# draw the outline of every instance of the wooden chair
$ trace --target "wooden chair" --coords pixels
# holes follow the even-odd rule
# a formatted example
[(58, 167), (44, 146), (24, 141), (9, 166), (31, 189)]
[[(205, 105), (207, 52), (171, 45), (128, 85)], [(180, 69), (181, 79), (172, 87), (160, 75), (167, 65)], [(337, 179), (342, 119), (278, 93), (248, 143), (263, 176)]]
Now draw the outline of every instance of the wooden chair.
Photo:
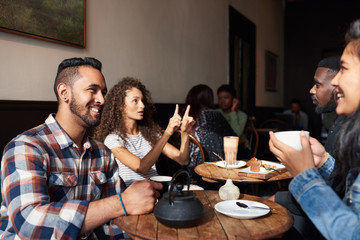
[[(204, 163), (205, 161), (205, 155), (204, 150), (200, 143), (193, 135), (189, 134), (190, 142), (191, 144), (192, 142), (195, 146), (199, 148), (201, 156), (201, 163)], [(180, 130), (176, 130), (176, 131), (174, 134), (174, 145), (176, 146), (180, 146), (180, 140), (181, 132)], [(195, 167), (195, 150), (196, 148), (194, 147), (192, 152), (191, 155), (190, 161), (194, 170)], [(195, 173), (193, 169), (192, 175), (193, 177)], [(192, 183), (194, 183), (194, 177), (192, 180)]]
[[(156, 164), (157, 170), (160, 175), (165, 175), (172, 176), (177, 170), (182, 169), (186, 169), (186, 166), (181, 166), (172, 160), (167, 158), (165, 155), (161, 154)], [(195, 146), (190, 154), (190, 159), (193, 169), (195, 168), (195, 151), (197, 147), (200, 150), (201, 158), (201, 163), (205, 163), (205, 153), (203, 148), (200, 143), (194, 136), (190, 134), (190, 144), (194, 144)], [(181, 131), (177, 130), (169, 140), (169, 144), (170, 143), (176, 147), (179, 148), (181, 143)], [(194, 176), (195, 172), (190, 173)], [(194, 183), (194, 177), (191, 182)]]
[(254, 125), (253, 121), (252, 121), (249, 119), (246, 125), (245, 129), (244, 133), (245, 132), (246, 137), (248, 140), (253, 153), (253, 157), (256, 157), (259, 145), (259, 135)]
[(288, 125), (285, 121), (275, 118), (270, 118), (272, 119), (268, 119), (261, 123), (259, 126), (260, 129), (268, 128), (269, 129), (277, 129), (275, 130), (280, 131), (291, 130), (291, 126)]
[(280, 131), (284, 131), (291, 130), (291, 126), (284, 121), (280, 119), (275, 118), (271, 118), (266, 120), (259, 125), (258, 130), (260, 135), (259, 148), (260, 156), (258, 152), (259, 157), (264, 159), (271, 160), (276, 160), (275, 156), (273, 154), (270, 150), (268, 145), (269, 139), (269, 131), (275, 131), (273, 132)]

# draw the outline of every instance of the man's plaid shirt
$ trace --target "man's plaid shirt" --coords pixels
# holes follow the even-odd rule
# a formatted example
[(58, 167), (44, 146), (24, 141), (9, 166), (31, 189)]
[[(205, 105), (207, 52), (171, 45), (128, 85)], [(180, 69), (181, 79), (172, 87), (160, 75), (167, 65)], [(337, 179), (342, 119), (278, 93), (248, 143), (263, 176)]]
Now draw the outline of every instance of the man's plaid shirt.
[[(85, 135), (83, 142), (83, 152), (81, 153), (74, 143), (56, 121), (53, 115), (50, 115), (44, 123), (17, 136), (5, 147), (1, 163), (1, 184), (3, 200), (0, 213), (0, 239), (77, 239), (86, 214), (89, 202), (113, 195), (120, 191), (120, 182), (116, 163), (109, 150), (103, 145), (94, 141)], [(120, 229), (115, 226), (105, 225), (103, 231), (116, 239), (126, 237)]]

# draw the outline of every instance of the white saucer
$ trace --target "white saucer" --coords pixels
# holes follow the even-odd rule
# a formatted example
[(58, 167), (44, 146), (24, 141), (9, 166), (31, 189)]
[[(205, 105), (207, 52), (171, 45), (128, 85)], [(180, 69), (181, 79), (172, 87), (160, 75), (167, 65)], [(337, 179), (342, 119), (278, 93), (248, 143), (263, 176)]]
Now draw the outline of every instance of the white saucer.
[(225, 166), (225, 162), (224, 161), (220, 161), (216, 162), (216, 165), (219, 167), (231, 169), (238, 168), (242, 167), (246, 165), (246, 162), (241, 160), (236, 160), (235, 164), (232, 164)]
[[(274, 171), (273, 169), (267, 170), (263, 167), (260, 167), (260, 171), (258, 172), (254, 172), (250, 170), (251, 168), (252, 167), (249, 167), (239, 170), (239, 172), (246, 173), (264, 174), (270, 173), (270, 172)], [(272, 166), (277, 170), (285, 168), (285, 166), (281, 163), (272, 162), (272, 161), (261, 160), (262, 164), (266, 164), (267, 165)]]
[[(241, 219), (250, 219), (259, 217), (268, 214), (270, 211), (270, 208), (266, 205), (262, 203), (254, 201), (246, 200), (227, 200), (217, 203), (215, 206), (215, 210), (223, 214), (234, 218)], [(269, 209), (258, 209), (254, 208), (252, 209), (242, 208), (237, 205), (236, 202), (240, 202), (244, 203), (250, 207), (252, 206), (256, 206), (260, 207), (269, 208)]]

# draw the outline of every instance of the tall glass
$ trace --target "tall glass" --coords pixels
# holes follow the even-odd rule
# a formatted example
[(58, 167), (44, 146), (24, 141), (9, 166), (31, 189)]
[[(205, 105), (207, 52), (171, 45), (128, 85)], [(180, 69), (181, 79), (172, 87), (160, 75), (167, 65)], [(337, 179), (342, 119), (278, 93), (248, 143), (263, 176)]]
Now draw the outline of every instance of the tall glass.
[(237, 154), (239, 141), (239, 137), (235, 136), (224, 136), (224, 146), (225, 160), (227, 165), (232, 165), (236, 163)]

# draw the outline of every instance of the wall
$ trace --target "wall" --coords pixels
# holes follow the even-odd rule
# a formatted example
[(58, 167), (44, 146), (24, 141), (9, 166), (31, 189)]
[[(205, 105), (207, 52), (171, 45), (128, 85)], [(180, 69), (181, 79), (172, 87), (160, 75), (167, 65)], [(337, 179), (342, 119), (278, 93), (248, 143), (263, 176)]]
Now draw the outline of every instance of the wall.
[(285, 79), (284, 86), (286, 90), (284, 94), (284, 105), (286, 108), (290, 107), (291, 98), (297, 98), (301, 100), (304, 111), (308, 113), (309, 117), (309, 126), (311, 135), (317, 137), (320, 133), (320, 128), (321, 120), (319, 115), (314, 112), (314, 105), (310, 97), (309, 91), (314, 83), (313, 78), (317, 64), (322, 58), (332, 55), (340, 55), (345, 44), (344, 39), (345, 33), (349, 26), (350, 22), (359, 17), (360, 0), (337, 1), (319, 0), (309, 2), (303, 1), (288, 3), (285, 10), (285, 60)]
[[(207, 84), (215, 90), (220, 85), (228, 82), (228, 10), (229, 4), (256, 24), (257, 31), (256, 62), (256, 106), (282, 107), (283, 101), (283, 62), (284, 56), (283, 11), (282, 0), (256, 0), (252, 1), (242, 0), (132, 0), (87, 0), (86, 23), (87, 48), (79, 49), (7, 33), (0, 32), (0, 79), (1, 83), (0, 100), (20, 100), (51, 101), (55, 100), (52, 88), (57, 66), (62, 59), (77, 56), (94, 56), (103, 62), (103, 71), (109, 89), (122, 77), (128, 75), (140, 78), (152, 93), (154, 102), (167, 103), (183, 102), (188, 91), (193, 85), (203, 83)], [(279, 56), (279, 78), (277, 92), (264, 92), (265, 54), (266, 49), (270, 50)]]

